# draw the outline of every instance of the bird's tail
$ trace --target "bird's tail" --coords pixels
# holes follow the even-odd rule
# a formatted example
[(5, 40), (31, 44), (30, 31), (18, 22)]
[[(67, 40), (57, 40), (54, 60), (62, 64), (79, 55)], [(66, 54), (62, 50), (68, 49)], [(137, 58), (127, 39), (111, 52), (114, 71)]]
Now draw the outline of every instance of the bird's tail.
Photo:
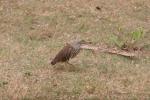
[(51, 61), (51, 65), (55, 65), (56, 64), (56, 60), (55, 59)]

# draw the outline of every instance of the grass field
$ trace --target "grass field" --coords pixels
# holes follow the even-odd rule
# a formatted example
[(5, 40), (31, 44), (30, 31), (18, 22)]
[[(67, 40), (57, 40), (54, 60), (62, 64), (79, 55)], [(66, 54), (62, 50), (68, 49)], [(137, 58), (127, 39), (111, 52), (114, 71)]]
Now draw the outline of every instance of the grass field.
[(142, 57), (138, 59), (131, 59), (119, 56), (101, 53), (98, 53), (96, 58), (90, 51), (84, 50), (75, 58), (70, 61), (76, 67), (73, 69), (63, 64), (58, 64), (54, 66), (49, 65), (50, 61), (63, 46), (65, 43), (78, 37), (85, 40), (91, 41), (95, 44), (106, 44), (110, 46), (115, 46), (110, 39), (112, 34), (118, 35), (124, 39), (128, 39), (130, 33), (138, 28), (142, 27), (145, 33), (144, 38), (140, 40), (139, 45), (150, 44), (150, 0), (0, 0), (0, 100), (150, 100), (150, 57)]

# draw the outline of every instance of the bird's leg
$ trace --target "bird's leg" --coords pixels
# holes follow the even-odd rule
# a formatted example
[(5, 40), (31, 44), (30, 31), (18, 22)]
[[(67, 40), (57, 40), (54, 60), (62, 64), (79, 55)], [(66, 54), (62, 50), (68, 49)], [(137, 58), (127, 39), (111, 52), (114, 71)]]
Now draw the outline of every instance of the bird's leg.
[(71, 66), (75, 66), (67, 61), (66, 63)]
[(66, 68), (68, 69), (66, 70), (73, 71), (75, 68), (75, 66), (67, 61), (66, 64), (70, 66)]

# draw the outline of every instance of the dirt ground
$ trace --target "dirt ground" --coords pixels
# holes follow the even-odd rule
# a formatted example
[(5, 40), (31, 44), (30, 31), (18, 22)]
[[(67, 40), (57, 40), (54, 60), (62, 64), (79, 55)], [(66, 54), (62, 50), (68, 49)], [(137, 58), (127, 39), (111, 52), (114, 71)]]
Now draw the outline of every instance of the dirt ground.
[(125, 57), (101, 53), (97, 53), (96, 58), (90, 51), (84, 50), (75, 58), (70, 61), (76, 68), (72, 68), (61, 63), (54, 66), (50, 66), (50, 61), (61, 48), (68, 42), (76, 38), (76, 37), (90, 41), (92, 41), (95, 45), (102, 44), (107, 44), (111, 46), (115, 46), (110, 39), (112, 34), (117, 35), (127, 40), (130, 33), (138, 28), (143, 28), (144, 32), (144, 38), (140, 40), (139, 45), (150, 44), (150, 0), (0, 0), (0, 100), (150, 100), (150, 57), (142, 57), (138, 59), (130, 59)]

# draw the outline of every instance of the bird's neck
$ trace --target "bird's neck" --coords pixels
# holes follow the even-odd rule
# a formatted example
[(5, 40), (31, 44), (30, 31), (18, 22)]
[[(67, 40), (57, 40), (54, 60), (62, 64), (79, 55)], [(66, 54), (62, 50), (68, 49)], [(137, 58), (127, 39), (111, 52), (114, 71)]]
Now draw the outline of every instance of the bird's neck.
[(66, 43), (66, 45), (68, 45), (74, 48), (75, 49), (81, 48), (80, 47), (80, 45), (79, 44), (71, 43)]

